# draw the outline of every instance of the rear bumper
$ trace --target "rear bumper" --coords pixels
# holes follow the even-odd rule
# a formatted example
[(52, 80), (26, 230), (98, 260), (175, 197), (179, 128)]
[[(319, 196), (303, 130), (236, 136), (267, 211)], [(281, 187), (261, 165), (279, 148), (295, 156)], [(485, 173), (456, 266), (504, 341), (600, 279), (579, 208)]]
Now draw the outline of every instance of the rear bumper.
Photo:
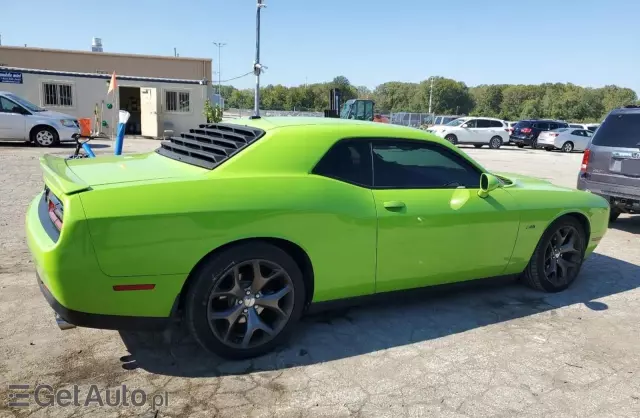
[(548, 149), (546, 148), (556, 149), (561, 148), (554, 143), (555, 142), (545, 141), (540, 141), (539, 139), (536, 145), (537, 148), (541, 148)]
[[(65, 196), (64, 225), (59, 237), (51, 236), (45, 227), (47, 223), (40, 213), (42, 193), (34, 199), (29, 207), (25, 221), (27, 241), (38, 277), (38, 282), (43, 294), (55, 312), (69, 324), (86, 327), (109, 329), (138, 330), (152, 330), (164, 328), (172, 317), (174, 306), (185, 279), (185, 275), (111, 277), (104, 274), (98, 265), (78, 195)], [(125, 291), (116, 291), (115, 285), (154, 284), (155, 288), (151, 290)]]
[(586, 179), (580, 174), (577, 181), (577, 189), (579, 190), (588, 191), (604, 198), (609, 202), (611, 207), (615, 207), (624, 211), (640, 211), (640, 188), (625, 186), (618, 186), (614, 184), (596, 182)]
[(530, 138), (523, 138), (515, 136), (511, 136), (510, 139), (513, 142), (518, 145), (520, 145), (531, 146), (534, 141), (534, 139)]
[(67, 308), (58, 302), (43, 282), (38, 274), (36, 274), (39, 287), (44, 297), (56, 314), (60, 316), (66, 323), (81, 327), (116, 330), (134, 330), (138, 331), (145, 330), (153, 331), (165, 329), (169, 324), (171, 318), (149, 317), (137, 317), (113, 315), (105, 315), (82, 312)]

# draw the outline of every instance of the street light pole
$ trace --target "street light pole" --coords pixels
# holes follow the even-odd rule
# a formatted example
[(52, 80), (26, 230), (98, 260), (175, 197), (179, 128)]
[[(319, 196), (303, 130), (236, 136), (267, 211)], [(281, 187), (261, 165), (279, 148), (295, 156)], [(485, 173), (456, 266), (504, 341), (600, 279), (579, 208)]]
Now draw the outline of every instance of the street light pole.
[(430, 85), (429, 104), (429, 108), (428, 113), (431, 114), (432, 110), (432, 104), (433, 86), (433, 77), (430, 77), (431, 80)]
[(218, 47), (218, 94), (221, 98), (221, 48), (227, 44), (225, 43), (217, 42), (213, 42), (214, 45)]
[(256, 82), (254, 100), (254, 117), (260, 117), (260, 112), (259, 108), (260, 104), (260, 75), (262, 71), (262, 67), (260, 63), (260, 13), (262, 8), (267, 6), (263, 2), (263, 0), (257, 0), (256, 27), (256, 53), (254, 65), (254, 73), (256, 77)]

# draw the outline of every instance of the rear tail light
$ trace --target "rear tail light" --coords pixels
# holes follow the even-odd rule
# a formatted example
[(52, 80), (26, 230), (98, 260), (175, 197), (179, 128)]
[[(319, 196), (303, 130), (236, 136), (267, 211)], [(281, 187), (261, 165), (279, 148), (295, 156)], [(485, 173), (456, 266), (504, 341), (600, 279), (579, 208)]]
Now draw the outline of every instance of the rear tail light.
[(521, 133), (526, 134), (530, 134), (532, 131), (532, 129), (530, 128), (523, 128), (519, 131), (521, 131)]
[(587, 148), (584, 152), (582, 162), (580, 171), (582, 172), (580, 173), (585, 173), (587, 170), (588, 165), (590, 158), (590, 150), (588, 149)]
[(56, 196), (47, 188), (45, 188), (45, 197), (47, 205), (48, 213), (50, 219), (59, 232), (62, 228), (63, 222), (63, 208), (62, 204)]
[(60, 231), (62, 227), (62, 216), (52, 200), (49, 200), (48, 205), (48, 213), (51, 220), (54, 224), (56, 228)]

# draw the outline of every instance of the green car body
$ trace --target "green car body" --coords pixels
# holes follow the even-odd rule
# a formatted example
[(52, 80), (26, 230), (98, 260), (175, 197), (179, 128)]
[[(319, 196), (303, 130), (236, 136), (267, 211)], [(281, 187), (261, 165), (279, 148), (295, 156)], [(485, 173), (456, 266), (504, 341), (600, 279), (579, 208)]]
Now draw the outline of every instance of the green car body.
[[(387, 138), (431, 143), (454, 153), (483, 173), (490, 173), (456, 147), (424, 131), (391, 125), (330, 119), (266, 118), (241, 121), (247, 127), (264, 131), (261, 137), (211, 170), (154, 153), (71, 160), (50, 156), (40, 158), (46, 187), (63, 208), (62, 225), (58, 234), (48, 214), (49, 204), (42, 194), (35, 197), (28, 210), (26, 220), (27, 237), (43, 290), (55, 309), (74, 313), (78, 325), (112, 328), (162, 327), (175, 310), (187, 280), (208, 254), (246, 240), (263, 239), (291, 253), (304, 270), (306, 283), (306, 304), (503, 275), (522, 274), (545, 230), (557, 219), (569, 213), (582, 224), (587, 234), (584, 257), (594, 250), (608, 227), (609, 203), (590, 193), (558, 187), (548, 182), (516, 175), (500, 174), (498, 187), (484, 194), (479, 188), (402, 189), (363, 187), (313, 173), (314, 168), (335, 143), (343, 139), (372, 138), (372, 142)], [(93, 321), (94, 316), (109, 318), (114, 321)]]

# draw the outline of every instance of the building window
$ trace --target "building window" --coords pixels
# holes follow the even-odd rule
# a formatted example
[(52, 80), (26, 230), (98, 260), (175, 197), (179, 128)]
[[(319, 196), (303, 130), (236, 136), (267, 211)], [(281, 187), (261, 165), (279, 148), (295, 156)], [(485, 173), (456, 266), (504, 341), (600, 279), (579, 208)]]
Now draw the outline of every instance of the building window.
[(190, 112), (190, 93), (182, 91), (165, 91), (166, 105), (166, 111), (169, 112), (186, 113)]
[(43, 106), (72, 107), (73, 103), (72, 84), (51, 83), (47, 82), (43, 84)]

